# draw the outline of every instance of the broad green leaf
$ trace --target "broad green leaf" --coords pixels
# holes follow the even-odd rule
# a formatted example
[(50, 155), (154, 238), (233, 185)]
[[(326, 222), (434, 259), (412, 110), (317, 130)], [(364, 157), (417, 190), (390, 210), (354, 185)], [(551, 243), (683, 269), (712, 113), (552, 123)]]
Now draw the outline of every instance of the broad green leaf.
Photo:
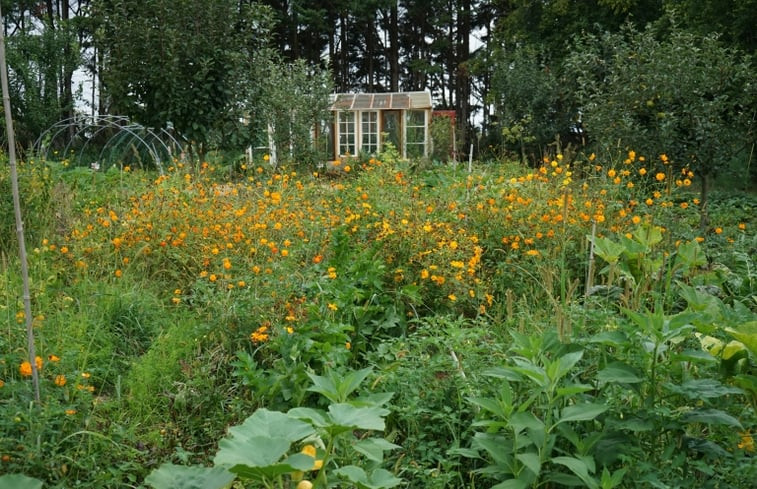
[(622, 362), (615, 362), (608, 365), (603, 369), (597, 373), (597, 379), (601, 384), (614, 383), (629, 384), (642, 382), (643, 380), (640, 376), (638, 370)]
[(693, 423), (699, 423), (723, 425), (734, 427), (737, 427), (743, 430), (743, 427), (737, 419), (721, 410), (715, 409), (703, 409), (692, 411), (686, 414), (682, 418), (684, 422)]
[(728, 360), (747, 357), (747, 349), (743, 343), (739, 341), (733, 340), (726, 344), (722, 351), (721, 356), (723, 360)]
[(348, 465), (335, 470), (333, 473), (339, 477), (346, 479), (355, 484), (361, 489), (386, 489), (394, 487), (402, 483), (401, 479), (397, 478), (389, 472), (383, 469), (375, 469), (371, 474), (367, 474), (362, 468), (352, 465)]
[(713, 356), (718, 356), (722, 350), (724, 345), (723, 341), (717, 338), (699, 333), (695, 333), (695, 337), (699, 340), (702, 349), (708, 352)]
[(400, 446), (391, 443), (383, 438), (368, 438), (359, 441), (352, 446), (358, 452), (363, 454), (370, 460), (380, 463), (383, 461), (383, 453), (386, 451), (401, 448)]
[(329, 419), (325, 412), (317, 409), (301, 407), (289, 410), (287, 414), (291, 417), (301, 420), (306, 420), (318, 427), (326, 427), (329, 423)]
[(286, 439), (291, 442), (300, 440), (314, 433), (314, 429), (309, 424), (277, 411), (271, 411), (263, 408), (257, 410), (254, 414), (246, 419), (242, 424), (229, 429), (229, 436), (243, 439), (255, 436), (262, 437)]
[(682, 351), (671, 356), (671, 360), (675, 362), (688, 362), (711, 363), (717, 363), (717, 359), (707, 352), (702, 350), (695, 350), (687, 349)]
[(214, 459), (214, 465), (231, 467), (239, 465), (244, 465), (252, 467), (263, 467), (275, 464), (289, 451), (291, 442), (285, 438), (273, 438), (261, 436), (254, 436), (245, 438), (237, 437), (225, 438), (219, 441), (219, 449)]
[(610, 489), (619, 486), (624, 476), (628, 469), (627, 466), (614, 471), (611, 475), (606, 466), (605, 468), (604, 466), (601, 478), (601, 485), (602, 489)]
[(584, 404), (572, 405), (567, 407), (562, 410), (561, 416), (557, 423), (573, 421), (581, 421), (592, 420), (607, 410), (609, 406), (593, 403), (582, 403)]
[(565, 376), (578, 362), (582, 358), (583, 354), (583, 349), (560, 356), (558, 360), (559, 364), (558, 375), (557, 379), (551, 379), (556, 380)]
[(385, 427), (384, 416), (388, 415), (390, 411), (384, 408), (373, 406), (356, 407), (350, 404), (342, 403), (330, 405), (328, 409), (332, 424), (351, 429), (374, 430), (383, 431)]
[(530, 485), (527, 481), (519, 479), (512, 479), (503, 482), (491, 487), (491, 489), (527, 489)]
[(500, 400), (488, 398), (469, 398), (469, 401), (473, 404), (495, 415), (501, 419), (508, 419), (512, 410), (512, 406), (503, 406)]
[(570, 384), (562, 387), (558, 387), (556, 391), (558, 397), (564, 397), (566, 396), (571, 397), (576, 394), (590, 391), (595, 389), (595, 387), (589, 385), (583, 384)]
[(757, 358), (757, 321), (751, 321), (732, 328), (732, 327), (725, 328), (725, 331), (744, 344), (751, 352)]
[(43, 482), (37, 479), (26, 476), (22, 474), (8, 474), (0, 476), (0, 489), (41, 489), (43, 486)]
[(731, 394), (740, 394), (744, 393), (741, 389), (725, 385), (715, 379), (691, 379), (679, 385), (669, 384), (665, 384), (666, 388), (674, 393), (686, 396), (690, 399), (711, 398), (716, 398)]
[(527, 411), (523, 412), (518, 412), (512, 415), (510, 419), (510, 425), (514, 427), (516, 431), (520, 431), (524, 429), (541, 430), (545, 429), (544, 423), (533, 414), (530, 412)]
[(378, 393), (370, 393), (351, 400), (350, 399), (350, 403), (356, 406), (366, 406), (370, 405), (379, 406), (387, 404), (390, 401), (394, 394), (393, 392), (380, 392)]
[(314, 460), (311, 456), (301, 453), (295, 453), (278, 463), (274, 463), (264, 466), (253, 466), (244, 464), (240, 464), (230, 467), (229, 471), (238, 475), (241, 479), (260, 480), (270, 480), (279, 476), (297, 471), (305, 471), (312, 470), (314, 465)]
[(636, 432), (643, 432), (652, 430), (654, 426), (652, 422), (648, 420), (634, 416), (632, 417), (626, 418), (617, 422), (619, 428), (625, 430)]
[(661, 242), (662, 240), (662, 232), (660, 227), (650, 224), (646, 224), (634, 230), (633, 236), (636, 241), (644, 246), (648, 249)]
[(483, 448), (497, 465), (511, 472), (513, 471), (512, 448), (512, 442), (501, 436), (484, 433), (477, 433), (474, 437), (473, 444), (473, 448)]
[(535, 453), (530, 452), (526, 453), (517, 454), (516, 458), (536, 476), (538, 476), (541, 470), (541, 462), (539, 456)]
[(519, 373), (513, 371), (511, 367), (494, 367), (484, 371), (484, 375), (503, 379), (514, 382), (519, 382), (523, 380), (523, 376)]
[(735, 384), (746, 391), (750, 392), (753, 396), (757, 396), (757, 376), (746, 374), (741, 374), (734, 376)]
[(577, 458), (564, 456), (552, 458), (552, 462), (566, 467), (570, 470), (578, 477), (591, 489), (598, 489), (598, 485), (595, 479), (589, 473), (589, 468), (585, 461)]
[[(236, 476), (222, 467), (215, 467), (211, 468), (196, 466), (180, 466), (166, 463), (151, 472), (145, 479), (145, 483), (155, 489), (224, 489), (230, 487)], [(11, 486), (16, 489), (19, 489), (24, 486)]]
[(699, 244), (695, 239), (681, 244), (677, 247), (676, 254), (676, 265), (681, 265), (686, 270), (707, 264), (707, 259)]
[(597, 334), (589, 338), (589, 343), (598, 343), (610, 346), (619, 347), (627, 346), (629, 343), (628, 336), (621, 331), (605, 331)]
[(510, 368), (513, 371), (531, 379), (540, 387), (547, 387), (549, 383), (548, 375), (544, 369), (533, 364), (526, 360), (517, 358), (513, 361), (518, 365)]
[(626, 248), (623, 244), (617, 243), (605, 237), (595, 236), (593, 240), (594, 250), (594, 254), (611, 264), (617, 263), (620, 257)]

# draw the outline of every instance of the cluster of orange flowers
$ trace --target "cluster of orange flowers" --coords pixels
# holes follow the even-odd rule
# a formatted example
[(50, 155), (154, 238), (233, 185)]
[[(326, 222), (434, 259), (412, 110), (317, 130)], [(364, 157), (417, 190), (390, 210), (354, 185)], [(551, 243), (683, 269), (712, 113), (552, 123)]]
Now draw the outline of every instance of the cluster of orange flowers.
[[(130, 172), (128, 176), (140, 190), (84, 209), (82, 219), (58, 245), (44, 241), (43, 248), (82, 273), (87, 273), (90, 262), (111, 263), (111, 275), (119, 280), (127, 274), (173, 276), (175, 293), (166, 300), (179, 307), (199, 280), (228, 292), (243, 291), (260, 282), (274, 288), (292, 281), (295, 270), (320, 264), (329, 258), (331, 238), (336, 229), (346, 230), (356, 250), (377, 244), (395, 283), (423, 286), (426, 295), (483, 313), (491, 306), (491, 271), (483, 267), (484, 260), (504, 251), (506, 260), (526, 259), (537, 260), (553, 255), (568, 239), (585, 237), (595, 224), (600, 232), (624, 232), (652, 217), (655, 211), (673, 206), (672, 190), (690, 185), (694, 174), (686, 168), (674, 179), (672, 165), (664, 154), (654, 166), (630, 150), (623, 162), (607, 170), (590, 156), (587, 168), (576, 169), (559, 154), (532, 171), (514, 177), (490, 170), (465, 174), (436, 188), (375, 160), (363, 167), (365, 177), (338, 178), (287, 171), (270, 174), (261, 167), (245, 172), (242, 181), (220, 183), (213, 166), (204, 162), (196, 173), (186, 173), (183, 164), (176, 162), (169, 173), (148, 181), (141, 172)], [(330, 263), (323, 277), (333, 280), (339, 278), (342, 264)], [(680, 211), (696, 205), (697, 201), (675, 200)], [(254, 341), (266, 341), (269, 330), (253, 331)]]

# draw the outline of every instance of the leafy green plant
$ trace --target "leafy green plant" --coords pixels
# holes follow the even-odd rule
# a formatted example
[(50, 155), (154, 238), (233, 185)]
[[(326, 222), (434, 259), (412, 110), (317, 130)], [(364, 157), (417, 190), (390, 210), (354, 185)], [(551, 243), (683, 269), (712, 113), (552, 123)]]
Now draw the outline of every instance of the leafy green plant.
[[(310, 374), (313, 384), (309, 389), (322, 395), (331, 402), (326, 410), (311, 408), (295, 408), (285, 413), (260, 408), (240, 425), (229, 429), (229, 434), (219, 442), (219, 449), (213, 460), (214, 467), (163, 465), (148, 476), (145, 482), (156, 489), (176, 489), (188, 487), (202, 487), (206, 489), (223, 489), (236, 480), (256, 482), (267, 488), (288, 488), (299, 482), (298, 487), (305, 487), (302, 482), (314, 474), (314, 481), (306, 487), (329, 488), (329, 471), (338, 478), (366, 489), (379, 489), (395, 487), (402, 482), (389, 472), (376, 466), (383, 461), (383, 452), (398, 447), (379, 437), (357, 437), (356, 432), (382, 431), (385, 427), (384, 418), (390, 412), (381, 406), (391, 398), (391, 394), (378, 394), (348, 399), (370, 373), (370, 369), (345, 373), (342, 377), (332, 371), (325, 376)], [(363, 455), (367, 461), (365, 468), (350, 464), (342, 465), (343, 460), (355, 461), (357, 453)], [(292, 452), (293, 447), (302, 446), (301, 452)]]
[(601, 439), (601, 431), (596, 431), (591, 422), (599, 417), (609, 408), (591, 395), (592, 386), (581, 381), (580, 372), (575, 368), (584, 355), (583, 350), (562, 346), (554, 333), (538, 338), (513, 333), (511, 365), (491, 369), (487, 374), (497, 380), (496, 395), (492, 397), (474, 397), (469, 400), (481, 410), (481, 419), (474, 424), (487, 430), (475, 434), (470, 449), (459, 449), (459, 453), (474, 458), (483, 457), (489, 464), (477, 471), (502, 482), (492, 487), (507, 489), (537, 487), (545, 481), (596, 488), (609, 488), (618, 486), (626, 469), (611, 473), (605, 470), (599, 478), (595, 475), (597, 466), (594, 456), (595, 445)]
[(8, 474), (0, 476), (0, 489), (41, 489), (43, 486), (43, 482), (37, 479), (32, 478), (19, 474)]

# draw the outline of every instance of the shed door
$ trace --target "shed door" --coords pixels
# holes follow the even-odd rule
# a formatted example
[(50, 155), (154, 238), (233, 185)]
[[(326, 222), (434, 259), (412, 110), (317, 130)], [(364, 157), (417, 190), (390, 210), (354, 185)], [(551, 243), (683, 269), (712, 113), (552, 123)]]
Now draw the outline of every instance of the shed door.
[(403, 154), (401, 143), (401, 111), (397, 110), (386, 110), (381, 112), (382, 129), (381, 127), (382, 137), (382, 143), (387, 142), (393, 144), (398, 151)]

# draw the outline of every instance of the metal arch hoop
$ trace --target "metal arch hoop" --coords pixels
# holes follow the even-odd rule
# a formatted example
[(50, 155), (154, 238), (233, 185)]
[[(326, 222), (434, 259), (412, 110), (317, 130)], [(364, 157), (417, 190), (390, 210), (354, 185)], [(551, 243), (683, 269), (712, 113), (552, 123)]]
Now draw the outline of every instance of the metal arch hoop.
[[(78, 139), (83, 139), (84, 143), (79, 149), (77, 164), (81, 164), (81, 160), (85, 149), (89, 146), (93, 137), (107, 129), (116, 129), (117, 133), (104, 144), (97, 158), (101, 161), (108, 148), (114, 149), (126, 141), (135, 141), (147, 153), (159, 172), (163, 175), (163, 168), (161, 157), (173, 158), (174, 154), (183, 152), (184, 145), (179, 138), (164, 128), (154, 130), (130, 121), (127, 116), (115, 115), (102, 115), (92, 119), (85, 117), (77, 116), (64, 119), (54, 124), (38, 136), (33, 146), (36, 153), (48, 158), (52, 143), (58, 140), (64, 132), (76, 128), (67, 139), (62, 153), (66, 155)], [(90, 135), (83, 135), (89, 131)]]

